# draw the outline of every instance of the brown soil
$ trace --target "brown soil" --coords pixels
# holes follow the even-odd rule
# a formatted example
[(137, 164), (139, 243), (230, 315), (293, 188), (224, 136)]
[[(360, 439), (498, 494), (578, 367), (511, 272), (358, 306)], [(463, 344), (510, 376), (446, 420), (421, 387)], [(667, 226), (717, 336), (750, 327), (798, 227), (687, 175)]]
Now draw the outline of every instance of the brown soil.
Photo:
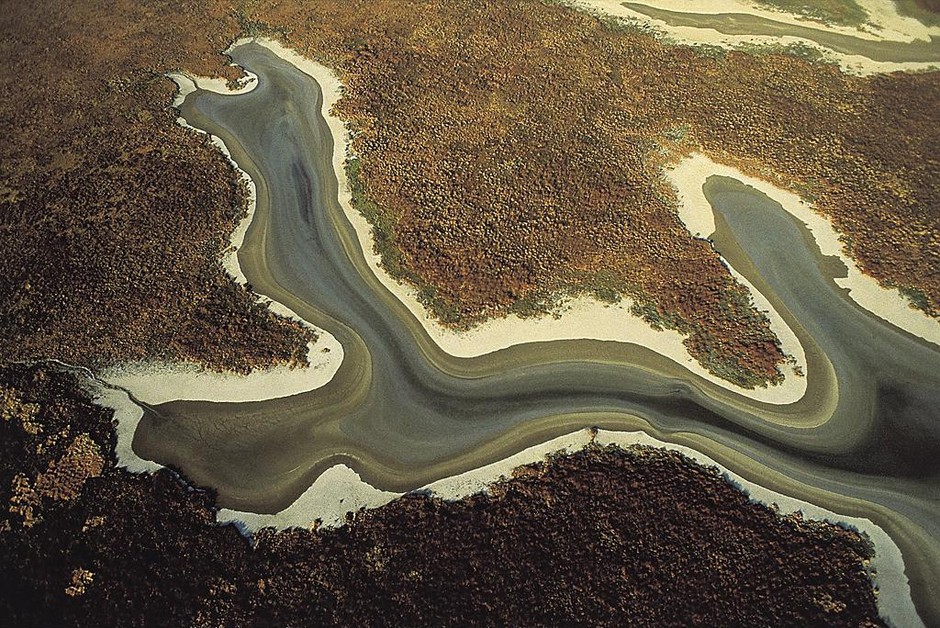
[(232, 73), (218, 54), (239, 32), (268, 33), (339, 70), (347, 87), (339, 112), (355, 130), (353, 173), (360, 207), (373, 221), (386, 268), (418, 284), (425, 300), (442, 319), (461, 326), (508, 312), (532, 313), (550, 309), (558, 293), (586, 291), (611, 300), (629, 294), (652, 323), (681, 329), (691, 352), (715, 373), (748, 386), (778, 379), (783, 357), (772, 331), (705, 241), (692, 239), (676, 218), (674, 193), (660, 180), (661, 167), (696, 149), (800, 192), (834, 220), (863, 269), (887, 283), (902, 286), (930, 314), (940, 309), (940, 200), (940, 72), (861, 79), (791, 55), (732, 53), (667, 45), (642, 32), (622, 30), (583, 14), (539, 0), (351, 3), (337, 0), (314, 3), (238, 3), (235, 12), (216, 4), (123, 3), (116, 9), (87, 2), (76, 8), (56, 2), (17, 4), (4, 14), (2, 52), (9, 61), (1, 107), (4, 145), (0, 203), (0, 357), (56, 356), (89, 364), (147, 356), (189, 359), (236, 370), (301, 356), (302, 333), (265, 312), (222, 274), (217, 262), (244, 195), (225, 161), (199, 138), (176, 126), (167, 107), (174, 87), (160, 74), (180, 67), (199, 74)]
[[(0, 398), (4, 402), (0, 433), (0, 506), (0, 574), (0, 619), (6, 625), (194, 625), (198, 626), (329, 625), (804, 625), (881, 626), (866, 565), (872, 549), (866, 540), (840, 527), (781, 515), (752, 502), (713, 469), (704, 468), (676, 453), (648, 448), (595, 448), (521, 468), (486, 493), (450, 503), (414, 493), (376, 510), (358, 512), (345, 527), (333, 530), (260, 531), (251, 546), (232, 526), (216, 526), (212, 493), (192, 489), (168, 472), (135, 476), (115, 467), (111, 412), (92, 405), (73, 376), (37, 367), (0, 368)], [(105, 459), (105, 466), (72, 475), (63, 494), (35, 496), (31, 523), (18, 507), (16, 486), (24, 481), (37, 484), (70, 455), (70, 438), (94, 443), (93, 460)]]

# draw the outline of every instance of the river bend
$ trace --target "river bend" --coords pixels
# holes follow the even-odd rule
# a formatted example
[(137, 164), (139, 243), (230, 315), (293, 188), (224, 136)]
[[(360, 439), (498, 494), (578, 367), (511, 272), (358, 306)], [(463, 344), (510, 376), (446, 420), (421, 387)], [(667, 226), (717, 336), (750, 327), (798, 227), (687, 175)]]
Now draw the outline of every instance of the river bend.
[(343, 346), (345, 358), (333, 379), (320, 389), (286, 398), (252, 403), (174, 402), (148, 408), (135, 436), (134, 449), (143, 457), (180, 468), (195, 482), (216, 487), (223, 506), (269, 513), (287, 507), (328, 467), (343, 461), (380, 489), (407, 490), (496, 460), (576, 428), (642, 429), (662, 440), (690, 445), (759, 484), (768, 470), (787, 478), (783, 486), (767, 486), (838, 512), (870, 518), (887, 531), (901, 548), (918, 608), (925, 617), (940, 618), (940, 609), (928, 594), (940, 586), (940, 351), (859, 309), (832, 280), (840, 265), (820, 255), (806, 229), (767, 197), (731, 179), (710, 177), (704, 191), (716, 211), (718, 228), (713, 238), (720, 253), (768, 298), (807, 350), (808, 391), (800, 401), (783, 407), (756, 402), (696, 376), (674, 362), (636, 345), (584, 340), (525, 344), (475, 358), (456, 358), (439, 349), (407, 308), (385, 289), (368, 268), (355, 233), (338, 201), (338, 182), (332, 167), (333, 139), (320, 111), (322, 95), (316, 82), (262, 46), (247, 43), (232, 50), (233, 60), (259, 76), (255, 90), (235, 96), (196, 90), (181, 108), (188, 123), (222, 138), (257, 187), (257, 211), (238, 258), (254, 290), (288, 306), (305, 319), (333, 334)]

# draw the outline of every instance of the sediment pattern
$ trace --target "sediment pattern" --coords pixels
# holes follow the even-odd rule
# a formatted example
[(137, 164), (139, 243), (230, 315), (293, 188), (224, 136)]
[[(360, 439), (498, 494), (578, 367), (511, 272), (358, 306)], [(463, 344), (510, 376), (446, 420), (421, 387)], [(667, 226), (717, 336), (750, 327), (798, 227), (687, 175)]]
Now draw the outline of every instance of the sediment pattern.
[[(594, 448), (523, 468), (485, 493), (454, 502), (413, 494), (374, 511), (358, 512), (340, 529), (259, 531), (253, 547), (231, 526), (217, 526), (212, 493), (191, 489), (167, 471), (137, 476), (115, 467), (112, 413), (94, 405), (73, 376), (38, 366), (0, 369), (3, 420), (0, 424), (0, 553), (1, 617), (15, 625), (385, 625), (465, 625), (469, 623), (552, 624), (572, 622), (677, 625), (731, 623), (771, 625), (881, 625), (866, 564), (872, 550), (864, 538), (838, 526), (778, 515), (767, 507), (751, 502), (713, 470), (696, 465), (679, 454), (655, 449)], [(62, 433), (77, 434), (94, 448), (95, 473), (70, 473), (65, 496), (39, 496), (32, 516), (22, 511), (17, 478), (39, 483), (69, 451), (51, 436)]]
[[(719, 375), (749, 386), (776, 379), (782, 355), (766, 323), (708, 245), (682, 230), (659, 169), (695, 149), (812, 198), (848, 235), (848, 247), (867, 271), (906, 288), (925, 311), (937, 311), (937, 123), (938, 73), (860, 79), (789, 55), (729, 53), (673, 46), (554, 5), (527, 1), (476, 3), (374, 3), (350, 12), (348, 3), (240, 7), (232, 14), (199, 7), (178, 15), (168, 4), (122, 7), (122, 20), (87, 3), (73, 13), (50, 3), (4, 14), (4, 28), (41, 35), (4, 41), (3, 52), (15, 62), (4, 86), (37, 67), (44, 80), (26, 84), (23, 101), (9, 99), (0, 208), (3, 266), (0, 358), (61, 357), (92, 365), (138, 357), (189, 359), (232, 371), (300, 358), (305, 335), (272, 317), (224, 276), (217, 261), (245, 198), (234, 172), (206, 143), (178, 127), (167, 110), (173, 88), (160, 74), (172, 68), (212, 74), (224, 66), (216, 53), (236, 32), (271, 33), (341, 71), (348, 92), (338, 108), (353, 129), (355, 158), (348, 165), (358, 205), (373, 220), (387, 268), (420, 285), (425, 301), (445, 320), (460, 324), (511, 311), (526, 313), (548, 308), (558, 291), (588, 291), (605, 299), (630, 294), (649, 321), (683, 330), (691, 353)], [(139, 433), (142, 450), (216, 487), (228, 501), (269, 509), (295, 498), (329, 462), (347, 455), (377, 482), (406, 484), (515, 450), (545, 433), (598, 418), (620, 425), (637, 413), (655, 430), (693, 434), (696, 446), (723, 445), (745, 460), (759, 459), (801, 481), (801, 489), (877, 518), (902, 546), (919, 607), (929, 619), (940, 616), (934, 599), (940, 542), (933, 492), (938, 450), (936, 352), (843, 306), (797, 244), (783, 263), (768, 247), (766, 262), (806, 278), (812, 298), (777, 276), (783, 301), (809, 329), (800, 335), (813, 348), (807, 399), (782, 410), (747, 403), (635, 349), (584, 344), (512, 350), (481, 361), (460, 363), (436, 352), (408, 322), (396, 321), (360, 278), (337, 272), (311, 288), (311, 269), (295, 261), (328, 258), (286, 247), (262, 252), (266, 294), (284, 293), (309, 312), (328, 309), (349, 358), (324, 391), (272, 404), (175, 404), (149, 409)], [(38, 564), (37, 547), (60, 548), (66, 537), (48, 523), (53, 513), (109, 482), (108, 449), (90, 431), (61, 436), (42, 465), (9, 478), (10, 516), (49, 537), (12, 543), (27, 564)], [(280, 165), (296, 165), (305, 186), (278, 185), (295, 203), (271, 203), (271, 214), (308, 225), (297, 237), (358, 264), (346, 241), (337, 245), (336, 180), (315, 163), (329, 147), (281, 142), (276, 160), (255, 141), (241, 151), (255, 158), (258, 185), (274, 182)], [(239, 617), (237, 582), (197, 580), (197, 566), (148, 553), (156, 581), (199, 585), (180, 594), (181, 609), (208, 623), (223, 611)], [(119, 480), (128, 491), (112, 505), (126, 513), (159, 494), (189, 533), (211, 522), (208, 495), (188, 492), (166, 473)], [(172, 24), (186, 18), (195, 42), (171, 27), (144, 28), (154, 48), (131, 51), (89, 43), (115, 24)], [(103, 579), (102, 562), (59, 564), (63, 595), (80, 603)], [(9, 424), (35, 436), (43, 429), (21, 388), (2, 391), (11, 408)], [(120, 553), (119, 539), (139, 533), (152, 550), (171, 534), (143, 532), (143, 515), (102, 545)], [(205, 543), (216, 574), (237, 536), (230, 528)], [(128, 573), (108, 591), (145, 606), (160, 596), (134, 589)], [(841, 614), (841, 597), (828, 590), (795, 604)], [(84, 515), (66, 530), (108, 530)], [(321, 124), (301, 105), (289, 120)], [(230, 125), (228, 138), (258, 131)], [(345, 298), (321, 305), (316, 292)]]

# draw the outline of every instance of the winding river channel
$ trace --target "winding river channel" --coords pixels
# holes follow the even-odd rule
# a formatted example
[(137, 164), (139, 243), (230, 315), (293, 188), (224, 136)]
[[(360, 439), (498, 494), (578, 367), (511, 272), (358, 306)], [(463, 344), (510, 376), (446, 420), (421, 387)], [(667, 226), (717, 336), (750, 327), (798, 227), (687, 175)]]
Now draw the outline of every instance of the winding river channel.
[(355, 233), (338, 201), (338, 183), (332, 165), (333, 139), (320, 110), (322, 95), (316, 82), (262, 46), (247, 43), (230, 52), (235, 62), (258, 75), (256, 89), (236, 96), (196, 90), (181, 107), (187, 123), (224, 139), (235, 160), (257, 185), (257, 210), (238, 259), (254, 290), (286, 305), (306, 320), (331, 332), (343, 346), (344, 358), (334, 378), (320, 389), (286, 398), (250, 403), (173, 402), (147, 408), (136, 433), (133, 447), (143, 457), (180, 468), (196, 482), (217, 488), (222, 505), (240, 510), (271, 513), (290, 505), (326, 468), (345, 462), (378, 489), (407, 490), (493, 461), (578, 428), (641, 429), (661, 440), (689, 445), (757, 483), (841, 513), (869, 518), (887, 531), (901, 549), (918, 611), (926, 619), (940, 617), (930, 592), (940, 586), (940, 350), (888, 324), (855, 305), (832, 280), (845, 270), (837, 259), (822, 257), (807, 229), (767, 197), (731, 178), (710, 177), (704, 192), (716, 211), (715, 245), (724, 258), (764, 294), (798, 336), (807, 356), (807, 393), (789, 406), (756, 402), (695, 375), (673, 361), (637, 345), (583, 340), (523, 344), (475, 358), (457, 358), (439, 349), (409, 310), (381, 284), (367, 265)]
[(876, 62), (940, 62), (940, 42), (935, 36), (926, 41), (902, 42), (873, 40), (835, 32), (822, 27), (805, 26), (786, 23), (746, 13), (727, 13), (705, 14), (667, 10), (640, 3), (625, 2), (621, 5), (637, 13), (675, 27), (689, 27), (699, 29), (711, 29), (725, 35), (736, 35), (754, 37), (787, 37), (805, 40), (842, 54), (859, 55)]

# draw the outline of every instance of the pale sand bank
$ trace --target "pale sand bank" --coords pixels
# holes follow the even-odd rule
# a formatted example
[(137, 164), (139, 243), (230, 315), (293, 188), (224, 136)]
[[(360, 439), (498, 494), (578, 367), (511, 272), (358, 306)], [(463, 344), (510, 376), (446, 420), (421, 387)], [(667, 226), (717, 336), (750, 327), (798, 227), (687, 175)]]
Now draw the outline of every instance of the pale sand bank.
[[(208, 136), (213, 144), (224, 154), (236, 170), (248, 189), (247, 212), (229, 238), (230, 245), (222, 261), (223, 268), (238, 283), (244, 285), (247, 281), (238, 261), (237, 253), (243, 244), (246, 233), (254, 217), (257, 201), (257, 191), (256, 184), (246, 172), (240, 168), (222, 139), (190, 125), (181, 117), (177, 117), (177, 123), (184, 127)], [(178, 93), (172, 105), (177, 108), (182, 104), (187, 96), (199, 89), (204, 89), (218, 93), (235, 95), (252, 91), (257, 84), (257, 76), (242, 69), (245, 73), (252, 77), (252, 81), (239, 90), (229, 91), (221, 79), (210, 79), (175, 73), (167, 75), (178, 85)], [(206, 84), (216, 88), (211, 90)]]
[[(814, 211), (812, 207), (793, 193), (777, 187), (770, 183), (747, 175), (732, 167), (717, 163), (703, 154), (695, 154), (684, 159), (667, 173), (667, 179), (678, 189), (680, 204), (679, 211), (680, 217), (694, 236), (706, 237), (715, 232), (714, 214), (702, 190), (702, 185), (709, 176), (716, 175), (733, 178), (759, 191), (778, 203), (789, 213), (807, 226), (820, 249), (821, 255), (838, 257), (848, 269), (847, 277), (835, 279), (836, 284), (848, 291), (848, 296), (859, 305), (889, 323), (933, 344), (940, 346), (940, 322), (911, 306), (909, 300), (897, 290), (882, 287), (877, 280), (862, 273), (846, 253), (837, 233), (828, 219)], [(752, 290), (757, 302), (760, 293)]]
[(111, 384), (128, 390), (142, 402), (153, 405), (179, 400), (225, 402), (239, 402), (260, 401), (294, 395), (322, 387), (332, 379), (339, 367), (343, 354), (342, 345), (332, 336), (326, 335), (307, 345), (307, 356), (310, 366), (305, 368), (291, 368), (283, 364), (270, 369), (253, 371), (249, 376), (214, 372), (193, 364), (134, 363), (125, 367), (113, 367), (101, 372), (100, 376)]
[[(291, 368), (285, 365), (253, 372), (248, 376), (210, 371), (196, 365), (183, 363), (139, 362), (115, 366), (101, 372), (100, 376), (112, 384), (128, 390), (140, 401), (150, 404), (158, 404), (176, 400), (234, 402), (258, 401), (289, 396), (319, 388), (331, 380), (342, 362), (343, 348), (336, 338), (328, 332), (309, 323), (283, 304), (273, 301), (267, 307), (277, 314), (299, 322), (317, 333), (317, 341), (307, 345), (307, 356), (310, 366), (305, 368)], [(223, 268), (238, 284), (248, 283), (239, 263), (237, 253), (242, 246), (256, 209), (256, 187), (254, 181), (238, 166), (224, 142), (214, 135), (208, 134), (211, 140), (227, 157), (248, 187), (248, 212), (230, 236), (230, 246), (222, 260)], [(226, 94), (248, 93), (257, 86), (257, 76), (247, 71), (249, 79), (239, 90), (229, 90), (223, 80), (177, 74), (169, 75), (179, 87), (179, 94), (173, 103), (177, 108), (188, 94), (200, 89)], [(180, 124), (201, 133), (205, 132), (189, 125), (182, 117), (177, 119)]]
[(164, 467), (158, 463), (140, 458), (133, 450), (132, 445), (134, 434), (143, 415), (143, 409), (131, 400), (125, 391), (108, 388), (97, 382), (86, 382), (85, 386), (92, 392), (95, 404), (114, 410), (114, 418), (116, 422), (116, 446), (115, 451), (118, 467), (124, 468), (133, 473), (154, 472)]
[[(927, 41), (932, 36), (940, 35), (940, 27), (925, 25), (917, 19), (901, 15), (893, 2), (882, 0), (856, 0), (868, 14), (868, 23), (858, 27), (824, 22), (781, 10), (775, 10), (747, 0), (684, 0), (681, 4), (671, 0), (653, 0), (639, 1), (633, 0), (634, 4), (641, 5), (655, 9), (702, 15), (743, 14), (794, 26), (806, 26), (836, 34), (871, 40), (907, 43), (917, 40)], [(570, 5), (588, 7), (615, 16), (616, 6), (622, 6), (623, 0), (571, 0)], [(624, 7), (630, 16), (640, 15)]]
[[(558, 315), (523, 319), (513, 316), (487, 321), (467, 332), (456, 332), (433, 320), (418, 299), (416, 290), (391, 278), (381, 266), (379, 255), (374, 252), (371, 224), (352, 206), (349, 184), (345, 172), (349, 134), (342, 120), (332, 113), (333, 107), (342, 95), (342, 83), (332, 71), (270, 39), (260, 38), (255, 40), (239, 40), (232, 47), (251, 41), (267, 48), (317, 81), (323, 93), (322, 113), (333, 136), (333, 168), (339, 180), (339, 200), (347, 218), (355, 229), (365, 260), (375, 276), (387, 290), (405, 305), (433, 340), (444, 351), (456, 357), (476, 357), (520, 344), (564, 340), (581, 340), (585, 339), (637, 344), (648, 348), (685, 367), (694, 374), (722, 387), (752, 399), (772, 404), (788, 404), (799, 400), (806, 391), (806, 378), (793, 376), (791, 371), (782, 385), (748, 390), (714, 376), (691, 357), (683, 344), (684, 336), (673, 330), (655, 331), (646, 321), (630, 312), (631, 302), (627, 299), (616, 305), (605, 304), (589, 298), (570, 299)], [(805, 357), (794, 336), (792, 342), (778, 316), (771, 321), (779, 320), (781, 336), (785, 336), (794, 356), (805, 372)]]
[[(695, 161), (695, 157), (685, 158), (677, 167), (665, 172), (666, 179), (673, 186), (677, 193), (679, 218), (694, 237), (707, 237), (713, 234), (715, 230), (714, 210), (703, 193), (703, 186), (710, 173), (707, 168)], [(766, 314), (785, 354), (795, 361), (782, 367), (786, 378), (783, 387), (789, 386), (799, 392), (801, 398), (807, 389), (806, 377), (797, 376), (797, 369), (802, 373), (808, 373), (805, 351), (797, 336), (765, 296), (729, 263), (723, 260), (735, 279), (748, 288), (756, 308)], [(773, 188), (768, 183), (765, 187)]]
[(875, 34), (883, 40), (909, 41), (916, 40), (927, 40), (932, 36), (940, 36), (940, 26), (927, 26), (915, 18), (902, 15), (899, 11), (896, 2), (881, 0), (855, 0), (869, 15), (869, 23), (875, 30)]
[[(757, 45), (808, 45), (820, 50), (829, 61), (836, 63), (847, 72), (859, 75), (866, 75), (899, 71), (919, 71), (935, 68), (938, 64), (929, 62), (895, 62), (875, 61), (864, 56), (836, 52), (809, 39), (793, 36), (731, 35), (722, 33), (712, 28), (683, 26), (673, 26), (662, 20), (655, 19), (624, 6), (620, 0), (571, 0), (566, 4), (589, 12), (651, 25), (656, 31), (677, 42), (698, 45), (713, 45), (728, 48)], [(863, 31), (849, 27), (827, 25), (802, 19), (786, 13), (757, 8), (751, 3), (733, 0), (692, 0), (682, 3), (681, 8), (671, 1), (651, 0), (640, 4), (653, 8), (692, 14), (712, 15), (730, 13), (743, 13), (795, 26), (808, 26), (833, 33), (877, 41), (893, 41), (904, 43), (920, 40), (928, 40), (930, 36), (940, 36), (940, 28), (925, 26), (915, 19), (899, 15), (893, 3), (870, 1), (865, 6), (875, 27)]]
[(218, 523), (235, 523), (253, 533), (265, 527), (275, 527), (279, 529), (300, 528), (310, 529), (318, 519), (325, 527), (336, 527), (344, 524), (346, 515), (364, 508), (376, 508), (386, 504), (401, 496), (401, 493), (380, 490), (361, 480), (359, 474), (345, 464), (338, 464), (324, 471), (304, 493), (289, 507), (277, 514), (260, 514), (222, 508), (217, 512)]
[(172, 106), (178, 107), (182, 104), (187, 95), (199, 89), (216, 93), (234, 95), (248, 93), (255, 89), (258, 79), (257, 75), (233, 63), (231, 66), (239, 68), (246, 76), (239, 80), (240, 86), (235, 89), (230, 89), (226, 80), (218, 77), (205, 77), (192, 75), (184, 72), (177, 72), (169, 73), (166, 75), (177, 84), (179, 91)]
[[(866, 533), (875, 546), (876, 553), (870, 567), (877, 573), (875, 581), (880, 590), (878, 601), (879, 612), (888, 619), (897, 618), (898, 625), (922, 625), (914, 608), (900, 550), (884, 530), (867, 519), (842, 515), (818, 506), (760, 486), (735, 473), (711, 458), (691, 448), (658, 440), (641, 431), (627, 432), (599, 430), (595, 441), (601, 445), (613, 444), (624, 447), (638, 444), (678, 451), (702, 465), (718, 467), (723, 475), (755, 501), (768, 505), (775, 504), (781, 514), (802, 512), (805, 517), (837, 524)], [(336, 465), (327, 471), (288, 508), (276, 514), (262, 515), (225, 509), (218, 510), (217, 520), (221, 523), (233, 522), (252, 532), (268, 527), (283, 529), (295, 527), (311, 528), (318, 519), (324, 527), (343, 526), (347, 514), (363, 508), (374, 508), (390, 502), (403, 494), (379, 490), (361, 480), (357, 473), (345, 465)], [(522, 465), (544, 460), (548, 454), (562, 451), (573, 452), (581, 450), (593, 440), (591, 430), (583, 429), (551, 440), (489, 465), (431, 483), (421, 489), (447, 500), (457, 500), (485, 490), (494, 482), (511, 476), (513, 470)]]

